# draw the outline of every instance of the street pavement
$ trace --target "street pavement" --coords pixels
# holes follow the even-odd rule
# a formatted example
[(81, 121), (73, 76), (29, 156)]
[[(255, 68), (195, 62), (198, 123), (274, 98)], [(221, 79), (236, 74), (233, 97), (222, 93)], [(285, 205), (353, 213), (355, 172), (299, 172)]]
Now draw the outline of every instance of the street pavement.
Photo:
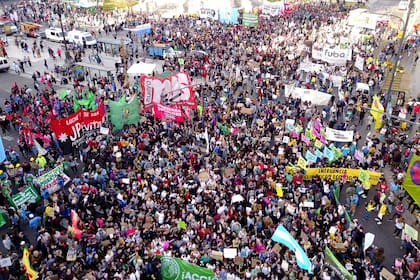
[[(21, 86), (25, 84), (31, 87), (33, 86), (33, 82), (31, 78), (33, 72), (37, 70), (41, 72), (44, 71), (52, 71), (54, 64), (64, 65), (64, 54), (62, 58), (57, 57), (55, 61), (50, 57), (47, 51), (49, 46), (55, 51), (60, 47), (64, 53), (64, 47), (59, 44), (44, 40), (44, 51), (41, 55), (41, 58), (34, 58), (31, 53), (26, 53), (14, 44), (13, 37), (9, 37), (9, 45), (7, 49), (9, 60), (11, 64), (15, 61), (22, 60), (26, 55), (31, 57), (32, 66), (25, 65), (25, 73), (17, 74), (10, 70), (9, 73), (0, 73), (0, 83), (3, 87), (0, 87), (0, 105), (3, 106), (4, 102), (8, 97), (10, 93), (10, 89), (15, 81)], [(394, 221), (388, 221), (389, 215), (385, 216), (382, 225), (377, 225), (374, 219), (376, 216), (372, 215), (369, 221), (365, 222), (361, 218), (364, 211), (364, 205), (367, 199), (362, 199), (355, 217), (363, 224), (366, 232), (371, 232), (376, 235), (374, 244), (379, 247), (384, 246), (386, 256), (384, 265), (390, 270), (395, 258), (404, 254), (400, 249), (400, 240), (391, 236), (394, 229)], [(4, 145), (7, 147), (11, 146), (17, 149), (17, 145), (16, 141), (18, 134), (12, 128), (5, 137), (3, 136)], [(115, 70), (115, 63), (117, 58), (109, 55), (101, 54), (104, 67), (109, 67)], [(389, 5), (394, 5), (399, 1), (391, 0), (378, 0), (370, 2), (374, 5), (379, 5), (384, 6)], [(420, 79), (412, 79), (412, 95), (418, 97), (419, 94), (418, 89), (420, 85)], [(34, 241), (36, 237), (34, 232), (26, 226), (22, 227), (30, 239)], [(72, 84), (64, 85), (60, 85), (58, 78), (58, 83), (54, 86), (59, 93), (62, 88), (72, 89)], [(412, 71), (412, 77), (420, 77), (420, 69), (418, 64), (417, 67), (412, 67), (410, 71)], [(388, 181), (392, 180), (392, 171), (386, 168), (384, 174)], [(146, 62), (154, 62), (158, 64), (158, 72), (161, 71), (162, 61), (158, 61), (147, 58)], [(409, 223), (413, 224), (414, 220), (412, 215), (407, 215), (406, 218)], [(363, 127), (359, 129), (364, 138), (368, 131)], [(0, 235), (6, 232), (9, 227), (5, 226), (0, 231)], [(32, 46), (33, 38), (28, 38), (28, 46)], [(89, 59), (85, 56), (82, 61), (89, 63)], [(47, 70), (44, 65), (45, 58), (49, 67)], [(373, 196), (375, 190), (371, 190), (369, 198)], [(87, 50), (87, 55), (91, 55), (93, 50)], [(0, 246), (0, 251), (4, 251), (3, 246)], [(343, 197), (344, 191), (342, 191), (342, 201), (344, 201)]]

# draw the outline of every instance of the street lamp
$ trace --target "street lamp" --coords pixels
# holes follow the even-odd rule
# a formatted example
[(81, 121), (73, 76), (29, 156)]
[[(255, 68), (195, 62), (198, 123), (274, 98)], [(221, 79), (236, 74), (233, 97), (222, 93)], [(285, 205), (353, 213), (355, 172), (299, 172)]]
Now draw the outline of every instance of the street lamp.
[(393, 67), (391, 73), (391, 77), (387, 93), (386, 94), (386, 99), (385, 106), (388, 117), (390, 115), (389, 112), (390, 109), (392, 113), (392, 107), (391, 92), (396, 73), (398, 61), (399, 61), (407, 29), (409, 21), (411, 10), (413, 6), (413, 0), (410, 0), (409, 3), (407, 11), (406, 19), (404, 22), (402, 33), (400, 40), (399, 45), (397, 52), (395, 56)]
[(58, 14), (60, 23), (61, 30), (63, 37), (65, 49), (65, 63), (67, 64), (71, 62), (72, 60), (72, 58), (69, 51), (68, 50), (67, 44), (67, 40), (65, 36), (65, 31), (63, 25), (62, 18), (62, 14), (64, 14), (64, 8), (62, 4), (61, 3), (57, 3), (56, 10), (56, 14)]

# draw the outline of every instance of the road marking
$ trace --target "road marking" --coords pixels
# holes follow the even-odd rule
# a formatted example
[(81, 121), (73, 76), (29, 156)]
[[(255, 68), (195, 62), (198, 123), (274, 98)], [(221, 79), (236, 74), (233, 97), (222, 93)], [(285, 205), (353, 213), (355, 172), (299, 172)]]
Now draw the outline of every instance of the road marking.
[(10, 136), (2, 136), (2, 140), (3, 139), (9, 142), (13, 141), (15, 138)]

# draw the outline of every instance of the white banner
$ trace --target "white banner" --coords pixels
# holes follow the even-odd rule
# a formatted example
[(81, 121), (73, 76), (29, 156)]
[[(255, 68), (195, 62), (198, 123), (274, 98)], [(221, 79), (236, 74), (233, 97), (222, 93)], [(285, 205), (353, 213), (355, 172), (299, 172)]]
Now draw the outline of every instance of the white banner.
[(326, 127), (326, 139), (331, 141), (340, 142), (352, 142), (353, 140), (354, 131), (345, 131), (332, 129), (328, 127)]
[(352, 59), (352, 49), (351, 49), (328, 48), (326, 47), (321, 50), (313, 48), (312, 49), (312, 58), (317, 60), (321, 60), (326, 62), (330, 64), (339, 65), (345, 65), (347, 61), (353, 60)]
[(267, 14), (273, 16), (277, 16), (281, 14), (285, 8), (284, 1), (275, 2), (271, 2), (265, 1), (262, 7), (262, 14)]
[(303, 60), (300, 64), (298, 70), (306, 72), (313, 72), (318, 73), (324, 71), (325, 67), (323, 64), (320, 64), (314, 63), (308, 60)]
[(355, 63), (355, 67), (360, 70), (363, 71), (364, 65), (364, 58), (362, 56), (358, 55), (357, 55)]
[(320, 106), (324, 106), (328, 104), (330, 100), (332, 95), (322, 92), (310, 89), (298, 88), (297, 88), (292, 85), (286, 85), (285, 88), (285, 93), (286, 97), (292, 96), (292, 97), (296, 98), (300, 98), (303, 102), (305, 101), (309, 102), (309, 101), (314, 105)]

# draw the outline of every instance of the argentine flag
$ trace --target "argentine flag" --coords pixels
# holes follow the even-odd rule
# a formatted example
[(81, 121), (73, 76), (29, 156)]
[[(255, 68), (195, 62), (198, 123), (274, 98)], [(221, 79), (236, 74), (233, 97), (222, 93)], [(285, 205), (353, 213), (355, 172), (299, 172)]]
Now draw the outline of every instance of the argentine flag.
[(273, 235), (271, 239), (276, 242), (283, 244), (289, 248), (289, 249), (295, 253), (296, 258), (299, 268), (306, 270), (310, 273), (312, 273), (311, 266), (312, 266), (311, 262), (303, 249), (287, 230), (283, 225), (278, 225), (278, 226)]

